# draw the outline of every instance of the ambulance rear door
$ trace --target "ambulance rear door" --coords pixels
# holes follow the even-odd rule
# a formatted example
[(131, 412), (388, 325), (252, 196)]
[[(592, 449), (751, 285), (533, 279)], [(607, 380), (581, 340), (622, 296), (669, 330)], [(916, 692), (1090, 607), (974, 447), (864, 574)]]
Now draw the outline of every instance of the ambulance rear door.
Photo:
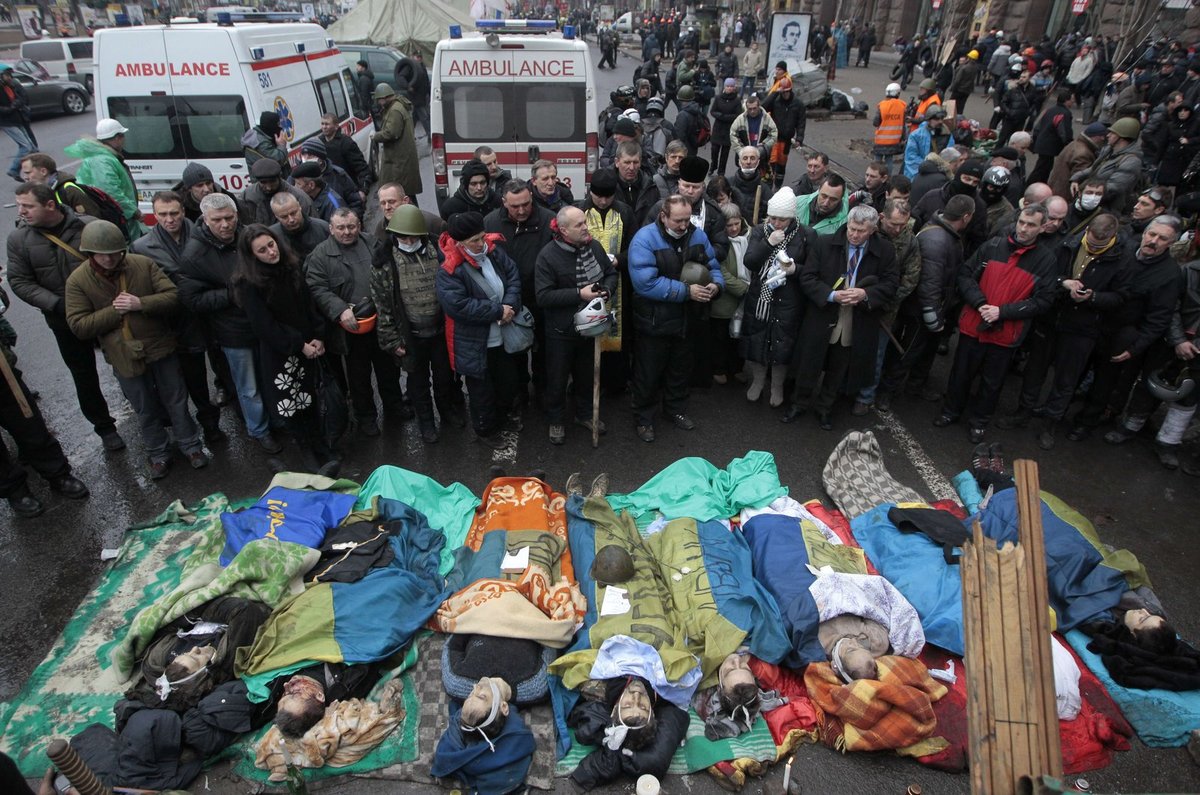
[(589, 104), (594, 106), (594, 89), (588, 81), (588, 50), (582, 42), (554, 37), (514, 36), (502, 46), (511, 46), (514, 102), (510, 106), (514, 145), (514, 154), (511, 167), (515, 178), (528, 179), (531, 175), (531, 165), (539, 159), (546, 159), (558, 165), (558, 179), (581, 198), (591, 175), (588, 169), (589, 119), (593, 123), (591, 146), (595, 148), (595, 113), (588, 112)]

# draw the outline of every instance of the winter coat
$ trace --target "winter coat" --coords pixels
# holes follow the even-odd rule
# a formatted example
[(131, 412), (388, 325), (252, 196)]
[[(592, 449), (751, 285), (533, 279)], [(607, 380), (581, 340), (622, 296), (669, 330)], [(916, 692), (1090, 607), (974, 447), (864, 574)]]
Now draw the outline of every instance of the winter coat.
[(1179, 119), (1177, 112), (1172, 119), (1163, 126), (1155, 142), (1158, 170), (1156, 184), (1164, 186), (1176, 186), (1181, 183), (1184, 170), (1200, 150), (1200, 128), (1194, 115), (1185, 121)]
[(499, 244), (517, 265), (522, 287), (522, 303), (532, 309), (539, 306), (536, 296), (535, 279), (535, 264), (541, 252), (554, 239), (551, 224), (555, 214), (535, 203), (529, 219), (521, 224), (512, 221), (504, 206), (492, 211), (484, 219), (485, 231), (502, 235)]
[(382, 144), (378, 168), (378, 183), (396, 182), (403, 186), (408, 195), (415, 196), (421, 193), (423, 189), (415, 140), (415, 132), (411, 113), (412, 104), (407, 97), (400, 96), (383, 110), (381, 127), (372, 137), (372, 145)]
[(363, 72), (355, 74), (355, 87), (358, 93), (362, 107), (369, 110), (376, 104), (373, 98), (375, 79), (374, 73), (368, 69)]
[(1118, 152), (1113, 152), (1111, 146), (1106, 146), (1100, 151), (1094, 164), (1085, 172), (1072, 175), (1071, 182), (1079, 182), (1089, 178), (1103, 179), (1106, 183), (1103, 204), (1119, 214), (1124, 214), (1129, 212), (1144, 181), (1142, 152), (1140, 142), (1134, 141)]
[(947, 309), (957, 302), (957, 279), (963, 260), (963, 246), (961, 236), (945, 222), (939, 212), (917, 233), (916, 242), (920, 249), (921, 269), (916, 289), (900, 308), (906, 316), (920, 316), (929, 331), (940, 331), (945, 325)]
[(270, 226), (271, 231), (280, 236), (288, 245), (296, 255), (300, 263), (304, 263), (310, 253), (330, 236), (330, 227), (329, 223), (319, 218), (310, 218), (306, 217), (302, 226), (298, 233), (293, 233), (283, 228), (282, 224), (278, 222)]
[(54, 227), (43, 228), (30, 226), (23, 223), (10, 233), (7, 240), (7, 278), (16, 296), (42, 311), (48, 324), (53, 328), (63, 330), (67, 328), (65, 317), (65, 288), (68, 277), (85, 259), (81, 254), (77, 257), (51, 241), (45, 234), (54, 235), (77, 251), (86, 220), (69, 209), (61, 208), (63, 220)]
[[(66, 319), (71, 332), (81, 340), (97, 340), (107, 361), (120, 376), (134, 378), (144, 373), (146, 365), (163, 359), (175, 352), (176, 342), (172, 319), (179, 302), (176, 286), (150, 258), (135, 254), (126, 254), (120, 268), (120, 278), (109, 279), (99, 275), (90, 263), (78, 268), (68, 277), (65, 290)], [(142, 305), (140, 310), (120, 314), (111, 304), (121, 291), (123, 282), (125, 291), (140, 298)], [(134, 340), (141, 343), (143, 354), (140, 358), (134, 356), (125, 338), (126, 327)]]
[(548, 197), (541, 194), (531, 180), (527, 183), (536, 205), (555, 213), (565, 206), (574, 204), (575, 199), (569, 187), (561, 181), (556, 181), (554, 193)]
[(967, 95), (972, 93), (979, 68), (977, 62), (968, 59), (966, 63), (955, 68), (947, 93), (953, 96)]
[(677, 138), (686, 145), (689, 156), (696, 156), (700, 144), (698, 138), (701, 129), (704, 125), (704, 114), (697, 102), (693, 100), (683, 103), (674, 121)]
[(949, 176), (943, 160), (935, 155), (936, 159), (928, 157), (921, 162), (912, 181), (912, 187), (910, 193), (910, 201), (914, 207), (923, 197), (931, 192), (941, 189), (949, 180)]
[(844, 194), (839, 208), (830, 215), (822, 219), (816, 219), (816, 205), (819, 194), (815, 192), (798, 197), (796, 207), (796, 216), (800, 223), (813, 229), (816, 234), (824, 236), (836, 233), (846, 222), (849, 210), (848, 196)]
[(1115, 310), (1110, 322), (1113, 327), (1127, 329), (1129, 341), (1124, 348), (1135, 356), (1140, 355), (1167, 333), (1184, 287), (1183, 272), (1173, 257), (1165, 252), (1158, 257), (1148, 262), (1139, 261), (1135, 255), (1128, 264), (1131, 270), (1127, 300)]
[(741, 57), (741, 67), (743, 76), (756, 77), (763, 69), (766, 63), (764, 50), (760, 49), (758, 50), (747, 50)]
[(730, 133), (733, 122), (744, 112), (740, 96), (736, 93), (730, 94), (723, 91), (714, 98), (710, 111), (713, 120), (712, 125), (712, 140), (713, 144), (731, 145)]
[[(318, 309), (329, 324), (327, 347), (332, 353), (345, 353), (347, 349), (346, 332), (340, 325), (339, 318), (346, 309), (351, 309), (369, 297), (369, 274), (374, 255), (372, 249), (373, 241), (361, 234), (355, 243), (348, 247), (331, 237), (316, 247), (305, 260), (304, 267), (305, 280)], [(364, 289), (357, 291), (359, 284)]]
[(795, 140), (801, 146), (804, 142), (806, 128), (806, 109), (804, 103), (797, 98), (794, 93), (790, 99), (785, 100), (780, 92), (775, 92), (768, 95), (762, 106), (765, 111), (773, 117), (777, 130), (778, 140), (783, 141)]
[(238, 265), (236, 242), (239, 229), (231, 242), (225, 243), (216, 239), (204, 223), (196, 224), (192, 237), (185, 247), (179, 271), (178, 288), (181, 303), (201, 318), (209, 340), (222, 347), (253, 348), (258, 345), (245, 312), (232, 301), (231, 278)]
[[(832, 331), (839, 319), (840, 305), (828, 301), (837, 281), (845, 277), (849, 252), (846, 231), (843, 227), (834, 234), (819, 237), (800, 270), (800, 287), (807, 300), (799, 336), (797, 381), (810, 386), (815, 385), (823, 370)], [(869, 277), (875, 277), (875, 282), (863, 288), (867, 294), (867, 300), (853, 307), (853, 323), (850, 365), (845, 389), (852, 393), (875, 381), (875, 365), (878, 351), (880, 318), (886, 306), (893, 300), (899, 284), (899, 274), (892, 243), (879, 234), (870, 237), (858, 267), (856, 283), (860, 284)]]
[[(186, 219), (190, 222), (199, 222), (202, 214), (199, 207), (199, 203), (183, 185), (182, 180), (171, 189), (181, 197), (183, 210)], [(240, 199), (218, 185), (214, 185), (213, 192), (224, 195), (234, 201), (240, 224), (246, 224), (254, 223), (253, 209)]]
[(355, 212), (361, 220), (365, 211), (365, 196), (359, 188), (358, 183), (344, 170), (330, 161), (326, 161), (324, 172), (321, 174), (321, 178), (329, 189), (343, 200), (343, 206), (347, 206)]
[(436, 277), (438, 298), (446, 318), (446, 338), (451, 368), (464, 377), (486, 378), (487, 374), (487, 356), (490, 326), (502, 320), (504, 304), (519, 312), (522, 306), (520, 277), (516, 265), (503, 249), (496, 245), (498, 235), (487, 234), (488, 256), (503, 285), (503, 298), (499, 301), (494, 301), (465, 269), (472, 268), (479, 270), (479, 266), (468, 260), (448, 233), (443, 233), (438, 244), (445, 258)]
[(1181, 286), (1180, 299), (1171, 317), (1165, 337), (1167, 344), (1174, 346), (1186, 341), (1200, 343), (1200, 261), (1193, 261), (1184, 265), (1181, 270)]
[(429, 104), (431, 86), (427, 68), (423, 63), (419, 63), (410, 57), (405, 57), (400, 60), (395, 68), (395, 75), (406, 83), (408, 87), (408, 95), (413, 105), (418, 107)]
[(1130, 266), (1137, 246), (1131, 241), (1119, 239), (1112, 248), (1089, 263), (1080, 278), (1086, 288), (1094, 291), (1087, 301), (1075, 302), (1061, 285), (1062, 280), (1071, 279), (1074, 263), (1085, 235), (1077, 235), (1066, 240), (1055, 251), (1057, 258), (1057, 289), (1055, 297), (1055, 328), (1061, 333), (1098, 339), (1115, 309), (1124, 302), (1130, 290), (1130, 280), (1134, 272)]
[[(1031, 319), (1045, 314), (1053, 304), (1056, 287), (1056, 254), (1045, 245), (1019, 246), (1012, 239), (1010, 230), (985, 242), (964, 265), (958, 276), (959, 293), (965, 303), (959, 319), (959, 332), (982, 342), (1010, 348), (1018, 347), (1022, 342)], [(990, 328), (985, 328), (979, 310), (985, 304), (996, 305), (1000, 311), (1000, 320)]]
[[(724, 216), (719, 207), (710, 199), (706, 197), (702, 200), (704, 204), (704, 225), (703, 230), (707, 239), (713, 250), (718, 261), (722, 261), (727, 254), (729, 245), (728, 236), (725, 230), (726, 224)], [(648, 219), (658, 219), (662, 206), (661, 200), (651, 208)]]
[(345, 171), (360, 189), (365, 189), (371, 180), (371, 173), (370, 168), (360, 148), (353, 138), (346, 135), (339, 129), (335, 131), (333, 138), (321, 136), (319, 140), (325, 145), (329, 162)]
[(476, 200), (468, 192), (466, 186), (466, 179), (461, 179), (459, 187), (455, 193), (445, 199), (440, 205), (440, 214), (443, 219), (448, 221), (451, 216), (458, 213), (473, 211), (478, 212), (484, 216), (502, 206), (501, 200), (495, 191), (489, 188), (482, 200)]
[(647, 218), (650, 208), (659, 200), (659, 193), (652, 176), (646, 169), (638, 171), (636, 183), (626, 183), (620, 177), (618, 171), (616, 199), (632, 208), (635, 222), (640, 225), (655, 219)]
[[(740, 307), (750, 282), (739, 276), (738, 262), (739, 250), (743, 259), (748, 247), (749, 233), (744, 231), (741, 236), (730, 239), (730, 246), (728, 254), (721, 264), (721, 271), (726, 285), (715, 300), (711, 302), (709, 310), (710, 318), (714, 320), (727, 320), (733, 318)], [(743, 229), (747, 222), (743, 218)]]
[(690, 226), (687, 234), (678, 241), (666, 234), (660, 220), (656, 220), (637, 231), (631, 243), (628, 262), (629, 276), (633, 290), (632, 312), (635, 327), (639, 333), (660, 337), (666, 336), (683, 337), (687, 331), (687, 316), (688, 286), (680, 280), (683, 265), (691, 260), (708, 266), (712, 281), (722, 287), (724, 283), (719, 262), (704, 231)]
[(896, 256), (899, 281), (896, 295), (886, 306), (881, 319), (885, 327), (890, 329), (893, 325), (901, 307), (910, 295), (914, 294), (920, 278), (923, 265), (921, 250), (915, 239), (915, 223), (911, 218), (895, 238), (890, 239)]
[(1056, 157), (1070, 142), (1073, 136), (1071, 111), (1066, 107), (1057, 104), (1044, 111), (1033, 128), (1031, 151), (1041, 157)]
[(588, 302), (580, 298), (580, 274), (593, 267), (589, 261), (593, 259), (601, 274), (598, 280), (611, 297), (617, 289), (617, 271), (601, 244), (594, 240), (582, 247), (571, 246), (556, 236), (538, 255), (535, 266), (535, 283), (538, 306), (543, 311), (545, 335), (560, 339), (577, 339), (581, 337), (574, 329), (574, 314)]
[[(432, 270), (435, 276), (440, 267), (438, 248), (432, 239), (427, 239), (425, 248), (413, 254), (401, 252), (392, 245), (390, 239), (384, 238), (376, 242), (370, 280), (372, 294), (378, 313), (376, 328), (380, 349), (392, 354), (398, 348), (405, 348), (405, 354), (399, 361), (407, 372), (415, 372), (419, 363), (412, 354), (412, 342), (415, 337), (405, 305), (403, 292), (399, 288), (396, 257), (406, 257), (423, 269)], [(438, 304), (436, 344), (444, 347), (444, 317)]]
[(1009, 126), (1021, 126), (1036, 109), (1036, 89), (1028, 83), (1022, 85), (1018, 80), (1009, 81), (1000, 101), (1001, 113)]
[[(774, 120), (769, 113), (759, 112), (761, 121), (758, 132), (758, 139), (753, 145), (759, 147), (764, 162), (769, 155), (771, 149), (779, 139), (778, 129)], [(735, 148), (751, 145), (749, 133), (749, 121), (746, 114), (742, 113), (734, 121), (730, 129), (730, 137), (731, 145)]]
[(313, 217), (330, 222), (336, 210), (348, 206), (343, 197), (323, 182), (324, 181), (317, 180), (318, 192), (316, 196), (312, 198), (313, 204), (311, 213)]
[(760, 318), (757, 311), (762, 293), (763, 278), (774, 259), (775, 248), (766, 239), (773, 228), (761, 223), (752, 228), (744, 262), (750, 274), (750, 280), (743, 299), (742, 327), (738, 353), (746, 360), (760, 364), (789, 364), (792, 359), (805, 310), (805, 300), (799, 284), (799, 271), (817, 244), (817, 235), (813, 230), (793, 220), (785, 232), (793, 235), (786, 247), (786, 252), (794, 262), (794, 269), (781, 286), (771, 290), (765, 318)]
[[(757, 171), (748, 179), (743, 177), (741, 169), (737, 168), (729, 180), (737, 195), (737, 200), (744, 219), (752, 223), (765, 219), (767, 206), (775, 191), (772, 183), (762, 181)], [(757, 220), (754, 216), (756, 197), (758, 202)]]
[(716, 77), (720, 80), (728, 78), (738, 76), (738, 59), (735, 54), (722, 52), (716, 57), (715, 68)]
[[(25, 127), (30, 120), (30, 114), (27, 95), (20, 83), (15, 80), (8, 86), (0, 85), (0, 127)], [(5, 89), (11, 90), (14, 96), (10, 99)]]
[(283, 178), (287, 178), (290, 173), (291, 169), (287, 151), (277, 145), (274, 137), (268, 134), (257, 125), (247, 130), (240, 142), (243, 148), (248, 172), (257, 160), (266, 158), (274, 160), (280, 164)]
[(1056, 156), (1051, 173), (1047, 181), (1055, 195), (1071, 200), (1070, 185), (1072, 175), (1089, 169), (1094, 161), (1099, 148), (1093, 140), (1081, 132)]
[(139, 220), (138, 193), (132, 174), (121, 155), (112, 148), (93, 138), (85, 137), (63, 149), (66, 155), (82, 160), (76, 175), (77, 182), (101, 189), (119, 204), (126, 220), (136, 232), (130, 238), (135, 239), (145, 232)]
[(904, 152), (904, 168), (903, 172), (910, 180), (915, 178), (920, 168), (921, 164), (930, 153), (935, 154), (933, 132), (929, 129), (928, 122), (922, 122), (916, 129), (910, 133)]
[[(259, 183), (253, 183), (243, 192), (242, 203), (247, 208), (253, 222), (269, 226), (276, 223), (276, 219), (270, 207), (270, 200), (275, 194), (265, 195)], [(313, 202), (305, 193), (287, 182), (282, 182), (279, 189), (287, 192), (294, 196), (300, 204), (303, 213), (307, 216), (313, 215)]]
[(707, 69), (698, 69), (693, 78), (692, 83), (698, 103), (701, 107), (703, 113), (707, 108), (709, 103), (717, 93), (717, 81), (711, 70)]
[[(130, 252), (151, 258), (177, 286), (180, 279), (179, 270), (183, 260), (183, 252), (195, 231), (195, 225), (185, 217), (181, 231), (181, 241), (178, 247), (172, 246), (167, 240), (168, 235), (159, 224), (154, 226), (147, 233), (132, 244), (130, 248)], [(198, 317), (180, 302), (176, 315), (174, 326), (179, 347), (190, 352), (203, 352), (207, 346), (202, 323)]]
[[(941, 189), (927, 193), (913, 209), (912, 215), (916, 222), (915, 226), (918, 230), (937, 213), (943, 211), (950, 198), (954, 195), (951, 190), (954, 182), (948, 182)], [(974, 252), (988, 237), (988, 221), (987, 206), (977, 193), (974, 197), (975, 209), (971, 222), (964, 231), (963, 237), (964, 249), (969, 254)]]

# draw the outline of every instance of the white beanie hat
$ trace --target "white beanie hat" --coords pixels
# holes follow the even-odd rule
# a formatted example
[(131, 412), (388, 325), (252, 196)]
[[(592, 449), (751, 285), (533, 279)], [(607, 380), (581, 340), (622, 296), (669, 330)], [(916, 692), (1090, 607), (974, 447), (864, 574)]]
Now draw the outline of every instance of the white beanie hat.
[(796, 214), (796, 206), (797, 200), (795, 195), (790, 187), (784, 186), (769, 200), (767, 208), (767, 215), (780, 218), (793, 218)]

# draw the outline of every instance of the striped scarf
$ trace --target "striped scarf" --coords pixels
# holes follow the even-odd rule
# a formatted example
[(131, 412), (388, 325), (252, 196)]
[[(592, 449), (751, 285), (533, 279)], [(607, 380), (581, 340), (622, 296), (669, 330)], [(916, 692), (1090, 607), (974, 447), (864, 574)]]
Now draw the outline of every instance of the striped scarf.
[(780, 253), (784, 252), (791, 241), (800, 229), (800, 224), (793, 222), (792, 226), (782, 242), (774, 248), (770, 255), (761, 266), (759, 271), (760, 291), (755, 304), (755, 317), (764, 322), (768, 319), (773, 290), (767, 285), (767, 276), (772, 266), (776, 261)]

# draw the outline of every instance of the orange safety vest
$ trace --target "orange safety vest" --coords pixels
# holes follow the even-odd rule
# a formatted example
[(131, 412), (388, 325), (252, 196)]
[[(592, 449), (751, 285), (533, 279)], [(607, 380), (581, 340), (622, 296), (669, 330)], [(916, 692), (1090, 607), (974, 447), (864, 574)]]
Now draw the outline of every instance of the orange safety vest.
[(923, 119), (924, 114), (931, 105), (941, 105), (943, 104), (938, 94), (934, 93), (929, 97), (919, 103), (916, 110), (916, 114), (913, 121), (910, 125), (910, 131), (915, 131)]
[(903, 100), (896, 98), (890, 98), (880, 102), (878, 109), (881, 121), (875, 132), (874, 141), (875, 145), (879, 147), (898, 145), (903, 140), (904, 132), (904, 122), (907, 105)]

